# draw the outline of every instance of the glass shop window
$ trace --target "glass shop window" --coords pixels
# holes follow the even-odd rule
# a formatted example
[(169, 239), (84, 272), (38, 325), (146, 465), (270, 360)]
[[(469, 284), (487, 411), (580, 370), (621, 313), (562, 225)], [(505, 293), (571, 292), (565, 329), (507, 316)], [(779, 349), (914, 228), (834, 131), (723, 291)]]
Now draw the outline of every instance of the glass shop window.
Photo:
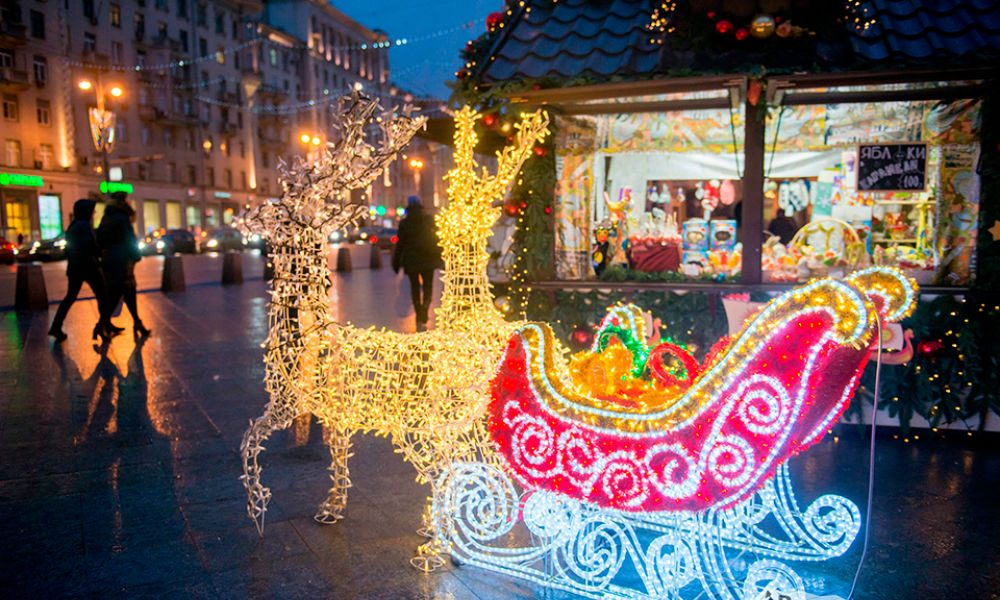
[[(771, 110), (766, 132), (764, 224), (769, 235), (762, 252), (762, 281), (794, 281), (816, 276), (839, 275), (873, 264), (898, 266), (923, 285), (970, 285), (974, 280), (980, 180), (976, 170), (980, 152), (981, 102), (978, 98), (942, 101), (869, 102), (784, 106)], [(860, 91), (893, 90), (941, 85), (934, 83), (885, 86), (843, 87), (809, 91)]]
[[(556, 239), (555, 266), (558, 279), (630, 279), (679, 280), (692, 278), (719, 281), (734, 281), (741, 272), (740, 230), (743, 162), (743, 117), (740, 109), (729, 109), (728, 91), (717, 91), (637, 97), (595, 101), (605, 105), (607, 113), (556, 116), (556, 196), (554, 206)], [(704, 100), (710, 105), (727, 107), (665, 112), (612, 113), (614, 102), (658, 102), (676, 100)], [(517, 215), (518, 207), (508, 205), (508, 214)], [(498, 123), (501, 134), (509, 124)]]

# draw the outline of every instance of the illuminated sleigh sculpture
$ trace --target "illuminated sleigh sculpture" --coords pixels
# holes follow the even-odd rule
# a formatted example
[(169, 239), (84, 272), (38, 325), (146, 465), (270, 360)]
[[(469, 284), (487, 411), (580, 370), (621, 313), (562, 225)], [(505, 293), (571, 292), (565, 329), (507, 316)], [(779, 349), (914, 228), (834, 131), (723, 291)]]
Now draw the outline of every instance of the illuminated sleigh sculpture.
[[(561, 361), (561, 350), (547, 325), (525, 324), (512, 336), (493, 382), (489, 427), (502, 465), (485, 462), (456, 464), (439, 487), (438, 514), (455, 559), (597, 598), (680, 598), (705, 592), (712, 598), (756, 598), (765, 590), (795, 598), (804, 597), (805, 581), (784, 561), (821, 561), (844, 554), (856, 537), (861, 523), (858, 507), (845, 498), (824, 494), (802, 511), (793, 494), (785, 460), (819, 440), (845, 409), (869, 357), (880, 323), (901, 320), (914, 306), (916, 286), (898, 271), (873, 267), (842, 281), (819, 280), (788, 292), (768, 303), (730, 343), (721, 340), (706, 359), (704, 371), (681, 349), (668, 343), (646, 350), (640, 311), (631, 305), (613, 307), (598, 333), (590, 356), (576, 355), (570, 368)], [(635, 382), (635, 374), (652, 375), (650, 382)], [(610, 359), (596, 365), (594, 357), (611, 352)], [(633, 360), (614, 360), (625, 351)]]

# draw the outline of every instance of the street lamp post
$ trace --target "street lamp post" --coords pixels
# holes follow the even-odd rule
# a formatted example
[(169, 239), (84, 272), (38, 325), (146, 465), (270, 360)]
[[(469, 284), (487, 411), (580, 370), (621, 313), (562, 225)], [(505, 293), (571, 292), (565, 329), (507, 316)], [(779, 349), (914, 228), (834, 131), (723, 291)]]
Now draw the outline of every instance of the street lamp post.
[[(96, 150), (102, 154), (102, 166), (105, 182), (105, 190), (110, 190), (110, 178), (109, 155), (113, 148), (116, 140), (115, 131), (116, 116), (114, 112), (105, 108), (105, 91), (102, 85), (100, 75), (92, 82), (86, 78), (78, 83), (78, 87), (84, 91), (95, 90), (97, 108), (90, 108), (88, 112), (88, 118), (93, 142)], [(120, 98), (124, 93), (120, 86), (114, 85), (106, 92), (115, 98)]]

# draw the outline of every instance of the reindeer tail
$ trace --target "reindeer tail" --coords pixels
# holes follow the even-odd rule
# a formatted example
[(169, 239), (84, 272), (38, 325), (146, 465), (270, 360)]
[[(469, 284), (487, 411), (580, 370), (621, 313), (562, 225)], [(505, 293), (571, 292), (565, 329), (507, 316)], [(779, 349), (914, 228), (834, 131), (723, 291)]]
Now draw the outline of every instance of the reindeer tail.
[(250, 426), (244, 434), (241, 446), (244, 474), (240, 477), (247, 492), (248, 498), (247, 508), (249, 516), (254, 522), (260, 535), (263, 536), (264, 517), (267, 505), (271, 498), (271, 492), (269, 488), (263, 486), (260, 481), (262, 467), (258, 463), (258, 454), (265, 449), (262, 443), (274, 432), (273, 421), (268, 414), (268, 413), (250, 422)]

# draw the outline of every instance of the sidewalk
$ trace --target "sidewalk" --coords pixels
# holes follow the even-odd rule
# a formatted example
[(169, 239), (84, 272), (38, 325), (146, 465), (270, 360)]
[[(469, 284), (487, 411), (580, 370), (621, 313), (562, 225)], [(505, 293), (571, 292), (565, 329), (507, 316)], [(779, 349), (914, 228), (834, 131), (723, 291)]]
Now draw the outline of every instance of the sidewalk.
[[(52, 312), (0, 312), (0, 533), (7, 549), (0, 565), (0, 598), (435, 598), (456, 600), (574, 598), (471, 567), (452, 566), (428, 575), (414, 570), (407, 561), (424, 539), (416, 534), (428, 489), (414, 482), (415, 471), (382, 438), (356, 436), (346, 519), (333, 526), (318, 525), (311, 518), (329, 486), (321, 427), (304, 419), (266, 443), (264, 480), (273, 493), (262, 540), (247, 515), (238, 447), (249, 420), (260, 414), (265, 403), (261, 348), (267, 329), (267, 286), (258, 278), (239, 286), (201, 285), (176, 294), (150, 293), (139, 295), (141, 317), (154, 333), (146, 341), (133, 341), (130, 328), (100, 352), (87, 335), (97, 316), (93, 300), (74, 305), (65, 327), (71, 338), (56, 347), (46, 335)], [(922, 436), (911, 443), (879, 437), (872, 539), (857, 598), (989, 598), (1000, 590), (995, 532), (1000, 526), (994, 487), (1000, 479), (1000, 451), (983, 438), (949, 441)], [(867, 442), (847, 427), (790, 463), (800, 499), (807, 502), (825, 493), (844, 494), (864, 510), (867, 485)], [(413, 331), (404, 278), (387, 269), (334, 276), (333, 306), (339, 320)], [(844, 557), (823, 565), (848, 586), (860, 555), (860, 537)], [(130, 319), (123, 314), (117, 324), (130, 327)]]

